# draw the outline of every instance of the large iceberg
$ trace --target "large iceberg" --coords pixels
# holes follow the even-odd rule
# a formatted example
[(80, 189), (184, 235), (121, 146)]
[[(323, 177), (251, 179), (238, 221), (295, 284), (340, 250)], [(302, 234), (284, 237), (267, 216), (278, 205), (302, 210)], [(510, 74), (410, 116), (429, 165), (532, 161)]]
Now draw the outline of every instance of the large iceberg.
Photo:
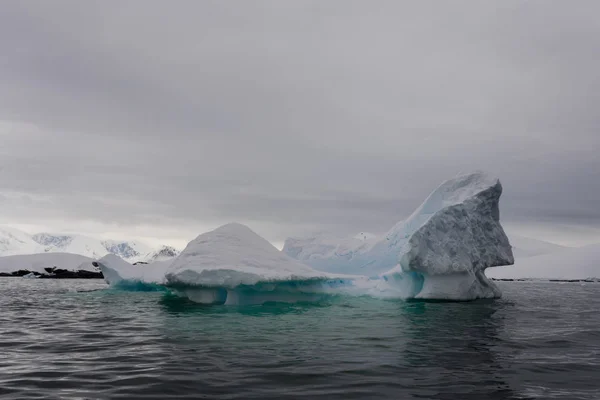
[(288, 239), (282, 252), (244, 225), (231, 223), (196, 237), (174, 260), (146, 265), (132, 265), (110, 254), (97, 262), (110, 285), (123, 286), (134, 284), (159, 285), (197, 302), (211, 304), (259, 304), (269, 301), (313, 301), (334, 294), (370, 295), (379, 297), (460, 300), (500, 297), (499, 289), (483, 274), (487, 267), (514, 264), (511, 246), (500, 224), (498, 203), (502, 190), (500, 182), (480, 173), (458, 177), (443, 183), (408, 219), (397, 224), (383, 237), (373, 238), (365, 234), (348, 240)]
[(499, 180), (478, 172), (457, 177), (441, 184), (409, 218), (396, 224), (387, 234), (375, 239), (345, 241), (336, 246), (330, 238), (324, 242), (316, 238), (286, 240), (283, 252), (319, 270), (380, 277), (393, 285), (401, 285), (404, 298), (463, 300), (498, 297), (502, 295), (496, 285), (484, 275), (485, 268), (515, 264), (509, 241), (499, 221), (499, 200), (503, 189)]

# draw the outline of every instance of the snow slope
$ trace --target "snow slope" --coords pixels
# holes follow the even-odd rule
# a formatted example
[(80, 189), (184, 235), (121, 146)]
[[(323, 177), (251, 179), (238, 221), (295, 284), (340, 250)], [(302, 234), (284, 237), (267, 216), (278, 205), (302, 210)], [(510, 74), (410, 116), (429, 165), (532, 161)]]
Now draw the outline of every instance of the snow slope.
[(486, 272), (487, 277), (510, 279), (519, 279), (523, 278), (542, 279), (577, 279), (600, 278), (600, 244), (595, 244), (582, 247), (574, 248), (565, 248), (559, 251), (548, 254), (517, 260), (513, 266), (492, 269)]
[(282, 280), (295, 280), (327, 278), (328, 274), (319, 272), (293, 259), (276, 249), (273, 245), (246, 226), (236, 223), (231, 223), (198, 236), (195, 240), (191, 241), (170, 266), (166, 274), (169, 284), (178, 284), (227, 287), (234, 287), (242, 284), (247, 285), (252, 285), (260, 282)]
[(136, 241), (102, 241), (102, 245), (106, 250), (105, 254), (112, 253), (130, 262), (136, 262), (140, 261), (149, 262), (153, 261), (152, 258), (158, 250), (151, 249), (151, 247)]
[(100, 240), (80, 235), (69, 235), (42, 233), (32, 235), (32, 239), (44, 247), (42, 251), (51, 253), (55, 252), (59, 252), (83, 255), (94, 259), (99, 258), (107, 254), (108, 250), (103, 246)]
[(17, 255), (0, 257), (0, 272), (12, 272), (20, 270), (27, 270), (45, 273), (44, 268), (49, 267), (57, 267), (61, 269), (72, 270), (80, 270), (97, 271), (97, 268), (93, 266), (93, 259), (80, 255), (64, 253), (43, 253), (41, 254)]
[(8, 227), (0, 226), (0, 256), (8, 256), (22, 254), (30, 254), (43, 252), (43, 247), (33, 240), (31, 236), (26, 233), (19, 230)]
[(148, 253), (144, 256), (142, 261), (149, 263), (153, 263), (165, 261), (172, 260), (177, 257), (180, 253), (180, 251), (170, 246), (162, 246), (161, 248), (155, 251)]
[(126, 282), (136, 282), (150, 284), (164, 284), (166, 270), (170, 264), (170, 260), (166, 262), (158, 262), (150, 264), (143, 264), (133, 265), (113, 254), (108, 254), (97, 261), (98, 268), (102, 271), (105, 280), (108, 284), (117, 285)]

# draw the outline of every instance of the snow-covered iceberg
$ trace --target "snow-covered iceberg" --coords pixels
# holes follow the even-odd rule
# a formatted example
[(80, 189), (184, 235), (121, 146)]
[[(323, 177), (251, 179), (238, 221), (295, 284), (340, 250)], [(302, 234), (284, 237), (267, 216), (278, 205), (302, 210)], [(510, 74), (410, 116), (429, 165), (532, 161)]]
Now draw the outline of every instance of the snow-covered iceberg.
[(106, 282), (113, 287), (117, 287), (122, 289), (145, 290), (155, 290), (166, 283), (165, 274), (172, 260), (156, 262), (149, 264), (141, 264), (133, 265), (114, 254), (108, 254), (94, 263), (101, 271)]
[(481, 173), (460, 176), (443, 183), (408, 219), (397, 224), (383, 237), (377, 239), (365, 234), (347, 241), (287, 240), (283, 253), (243, 224), (231, 223), (198, 236), (174, 260), (144, 265), (132, 265), (110, 254), (97, 262), (108, 282), (112, 285), (159, 285), (197, 302), (213, 304), (258, 304), (268, 301), (313, 301), (332, 294), (368, 295), (380, 297), (463, 300), (501, 296), (499, 290), (484, 274), (485, 268), (513, 263), (511, 246), (500, 224), (498, 203), (502, 190), (500, 182)]
[(162, 262), (145, 265), (132, 265), (114, 255), (107, 255), (97, 262), (107, 282), (112, 285), (122, 288), (161, 285), (178, 294), (199, 303), (212, 304), (259, 304), (269, 301), (282, 301), (289, 302), (318, 300), (327, 295), (338, 293), (345, 287), (352, 288), (354, 280), (363, 281), (363, 277), (339, 276), (318, 271), (287, 256), (246, 226), (235, 223), (231, 223), (201, 235), (189, 243), (177, 258), (170, 262)]
[(283, 252), (317, 269), (329, 272), (379, 276), (394, 286), (401, 286), (404, 298), (467, 300), (498, 297), (502, 294), (493, 282), (486, 278), (484, 272), (486, 268), (513, 264), (514, 260), (510, 243), (500, 223), (499, 200), (502, 193), (502, 186), (498, 179), (492, 178), (483, 173), (479, 172), (456, 177), (441, 184), (409, 218), (396, 224), (387, 234), (375, 239), (345, 241), (340, 245), (335, 245), (330, 239), (323, 244), (318, 238), (300, 239), (287, 239)]

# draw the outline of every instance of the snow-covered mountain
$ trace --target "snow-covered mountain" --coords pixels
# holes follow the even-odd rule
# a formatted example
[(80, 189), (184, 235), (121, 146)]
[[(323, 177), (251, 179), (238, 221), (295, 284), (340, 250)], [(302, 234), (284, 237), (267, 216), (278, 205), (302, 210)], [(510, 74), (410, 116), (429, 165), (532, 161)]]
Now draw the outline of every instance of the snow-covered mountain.
[(52, 253), (59, 252), (83, 255), (94, 259), (101, 258), (109, 252), (102, 244), (102, 242), (96, 239), (80, 235), (68, 235), (58, 234), (41, 233), (32, 235), (32, 239), (38, 243), (43, 247), (43, 252)]
[(178, 256), (181, 251), (174, 248), (170, 246), (164, 246), (159, 249), (155, 251), (149, 253), (144, 257), (144, 261), (149, 263), (160, 262), (172, 259)]
[(514, 234), (509, 233), (508, 236), (513, 249), (513, 254), (516, 260), (557, 252), (567, 249), (567, 247), (552, 243)]
[(93, 259), (99, 259), (107, 254), (112, 253), (131, 263), (140, 261), (149, 262), (166, 260), (175, 256), (179, 253), (176, 249), (166, 246), (155, 248), (136, 241), (125, 241), (103, 240), (82, 235), (42, 233), (31, 235), (13, 228), (0, 226), (0, 257), (4, 256), (45, 253), (67, 253), (81, 255)]
[(13, 228), (5, 227), (0, 227), (0, 256), (6, 256), (24, 254), (32, 254), (42, 252), (44, 251), (39, 244), (32, 239), (31, 235)]
[(148, 259), (156, 250), (149, 246), (135, 241), (105, 241), (101, 243), (107, 251), (104, 255), (108, 253), (112, 253), (129, 262), (148, 261)]

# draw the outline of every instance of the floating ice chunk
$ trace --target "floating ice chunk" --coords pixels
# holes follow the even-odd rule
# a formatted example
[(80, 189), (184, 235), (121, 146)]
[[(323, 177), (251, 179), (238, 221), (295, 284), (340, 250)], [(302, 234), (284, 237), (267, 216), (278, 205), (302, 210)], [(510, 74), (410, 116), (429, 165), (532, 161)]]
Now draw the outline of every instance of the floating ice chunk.
[(151, 264), (143, 264), (133, 265), (125, 261), (116, 255), (112, 254), (108, 254), (95, 262), (103, 274), (105, 281), (112, 286), (116, 286), (122, 284), (134, 284), (138, 283), (162, 285), (165, 281), (165, 273), (171, 261), (156, 262)]

